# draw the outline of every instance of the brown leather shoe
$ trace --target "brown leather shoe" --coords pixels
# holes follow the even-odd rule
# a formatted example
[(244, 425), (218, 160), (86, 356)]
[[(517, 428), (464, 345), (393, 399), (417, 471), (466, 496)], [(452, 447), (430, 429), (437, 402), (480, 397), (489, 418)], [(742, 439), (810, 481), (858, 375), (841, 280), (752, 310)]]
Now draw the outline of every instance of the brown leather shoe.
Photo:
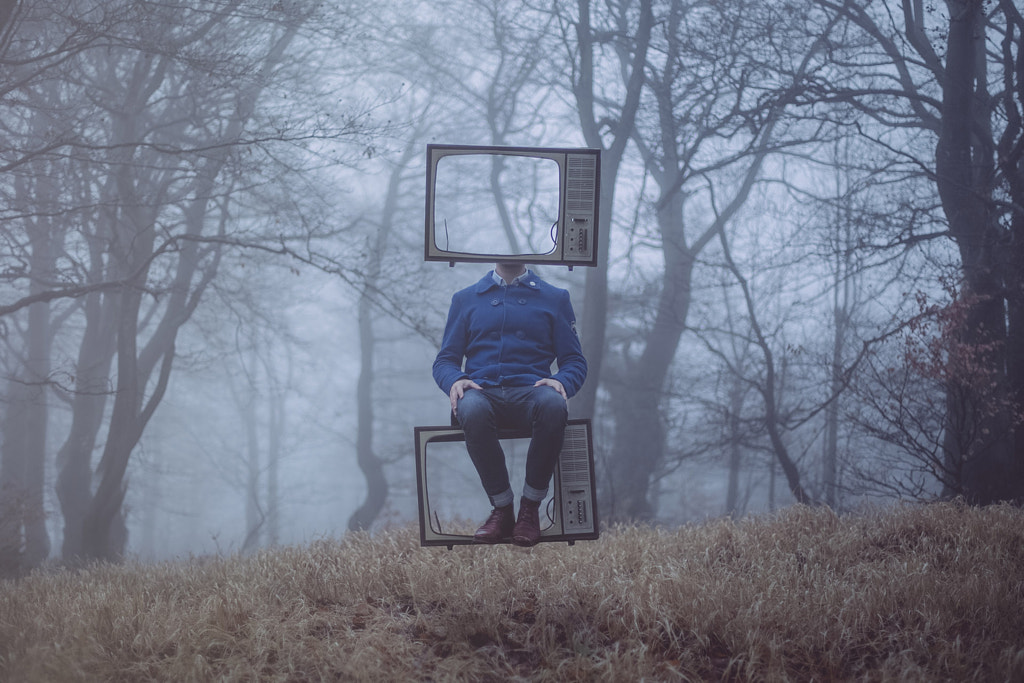
[(541, 535), (539, 517), (539, 509), (540, 503), (524, 498), (521, 499), (518, 517), (512, 533), (512, 541), (516, 546), (531, 547), (537, 543)]
[(474, 533), (474, 542), (479, 543), (493, 544), (508, 538), (512, 533), (514, 522), (514, 513), (513, 504), (504, 507), (492, 509), (487, 521)]

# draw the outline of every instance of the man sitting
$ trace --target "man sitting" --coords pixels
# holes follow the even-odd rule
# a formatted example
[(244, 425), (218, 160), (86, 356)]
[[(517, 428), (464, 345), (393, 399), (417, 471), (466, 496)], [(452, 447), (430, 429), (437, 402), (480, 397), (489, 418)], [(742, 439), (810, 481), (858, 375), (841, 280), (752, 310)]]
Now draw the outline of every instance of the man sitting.
[[(576, 330), (575, 317), (568, 291), (546, 283), (520, 263), (500, 263), (477, 283), (457, 292), (452, 299), (441, 347), (433, 365), (433, 376), (439, 387), (449, 395), (452, 411), (464, 432), (467, 450), (493, 507), (488, 519), (474, 534), (476, 543), (496, 543), (509, 538), (518, 546), (533, 546), (540, 538), (539, 506), (545, 498), (561, 448), (568, 415), (567, 400), (578, 392), (586, 377), (587, 367)], [(514, 499), (504, 455), (498, 437), (498, 428), (529, 428), (532, 436), (527, 455), (525, 479), (517, 518), (514, 514)], [(550, 372), (557, 361), (557, 373)]]

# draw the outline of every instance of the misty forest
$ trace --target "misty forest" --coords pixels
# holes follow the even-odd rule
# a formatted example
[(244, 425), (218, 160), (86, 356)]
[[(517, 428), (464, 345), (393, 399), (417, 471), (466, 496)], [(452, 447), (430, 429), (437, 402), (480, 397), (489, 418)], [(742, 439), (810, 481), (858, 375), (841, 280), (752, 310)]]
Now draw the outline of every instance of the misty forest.
[[(589, 375), (569, 414), (592, 419), (601, 521), (674, 525), (710, 517), (736, 517), (801, 504), (843, 511), (870, 505), (958, 498), (977, 505), (1024, 499), (1024, 20), (1015, 0), (335, 0), (131, 0), (3, 0), (0, 14), (0, 575), (17, 576), (45, 563), (237, 553), (410, 524), (417, 520), (413, 427), (449, 423), (448, 401), (430, 378), (452, 293), (485, 275), (488, 264), (424, 262), (424, 154), (427, 143), (600, 148), (602, 152), (598, 267), (537, 266), (540, 276), (571, 292)], [(496, 162), (488, 178), (510, 235), (525, 231), (532, 187), (514, 185)], [(478, 481), (465, 482), (467, 516), (487, 503)]]

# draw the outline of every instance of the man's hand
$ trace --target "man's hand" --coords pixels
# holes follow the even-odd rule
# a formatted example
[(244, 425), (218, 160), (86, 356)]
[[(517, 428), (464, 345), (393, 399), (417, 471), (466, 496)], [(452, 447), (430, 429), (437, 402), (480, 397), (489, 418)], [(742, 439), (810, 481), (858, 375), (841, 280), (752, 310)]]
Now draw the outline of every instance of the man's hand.
[(537, 381), (534, 386), (549, 386), (553, 388), (567, 401), (568, 399), (566, 392), (563, 386), (559, 381), (552, 378), (546, 378)]
[(456, 408), (458, 400), (462, 398), (466, 390), (473, 389), (479, 390), (483, 388), (472, 380), (467, 378), (463, 378), (455, 382), (452, 386), (449, 393), (452, 413), (456, 415)]

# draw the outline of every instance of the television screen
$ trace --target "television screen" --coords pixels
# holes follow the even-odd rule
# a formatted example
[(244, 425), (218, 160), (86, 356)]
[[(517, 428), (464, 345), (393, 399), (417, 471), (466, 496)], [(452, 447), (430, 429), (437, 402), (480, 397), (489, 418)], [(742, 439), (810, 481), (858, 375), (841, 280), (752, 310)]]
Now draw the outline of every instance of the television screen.
[(513, 262), (593, 266), (597, 264), (597, 227), (600, 190), (600, 150), (584, 149), (441, 145), (427, 145), (425, 259), (429, 261), (466, 262)]

